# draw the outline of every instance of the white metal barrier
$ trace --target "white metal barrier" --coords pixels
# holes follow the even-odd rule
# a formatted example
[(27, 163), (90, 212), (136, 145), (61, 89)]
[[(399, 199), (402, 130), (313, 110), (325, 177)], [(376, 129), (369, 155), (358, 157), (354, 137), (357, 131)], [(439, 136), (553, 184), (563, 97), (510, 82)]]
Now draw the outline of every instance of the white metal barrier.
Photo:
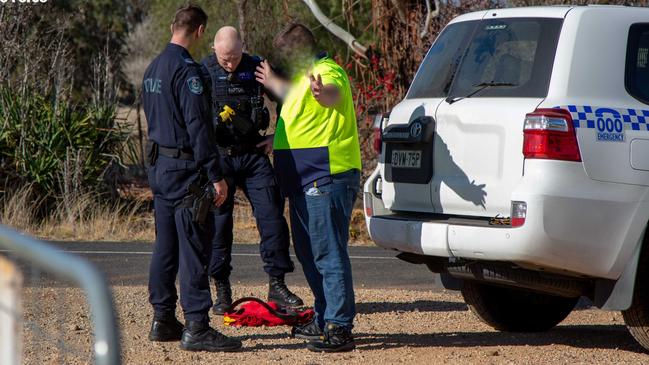
[(20, 292), (22, 285), (22, 277), (16, 265), (4, 257), (0, 256), (0, 364), (21, 364), (22, 340), (22, 332), (20, 328), (20, 322), (17, 317), (21, 315)]
[(19, 266), (11, 258), (16, 258), (47, 273), (74, 283), (80, 287), (86, 295), (90, 313), (94, 337), (92, 352), (94, 361), (97, 365), (121, 365), (120, 354), (119, 332), (110, 289), (102, 273), (84, 259), (61, 251), (49, 245), (29, 237), (4, 226), (0, 225), (0, 295), (0, 364), (21, 364), (21, 323), (22, 317), (20, 291), (21, 278)]

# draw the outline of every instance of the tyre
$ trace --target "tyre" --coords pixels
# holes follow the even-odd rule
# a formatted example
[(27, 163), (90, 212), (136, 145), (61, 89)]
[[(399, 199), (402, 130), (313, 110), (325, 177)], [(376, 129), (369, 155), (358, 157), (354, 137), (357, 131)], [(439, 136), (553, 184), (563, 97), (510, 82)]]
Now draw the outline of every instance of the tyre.
[(649, 245), (645, 244), (638, 264), (638, 268), (636, 274), (636, 280), (634, 288), (633, 300), (630, 308), (622, 312), (626, 324), (629, 331), (636, 341), (647, 350), (649, 350)]
[(496, 286), (474, 281), (466, 281), (461, 291), (465, 301), (473, 313), (488, 325), (500, 331), (517, 332), (539, 332), (551, 329), (568, 316), (580, 298), (569, 298), (533, 292), (514, 288)]

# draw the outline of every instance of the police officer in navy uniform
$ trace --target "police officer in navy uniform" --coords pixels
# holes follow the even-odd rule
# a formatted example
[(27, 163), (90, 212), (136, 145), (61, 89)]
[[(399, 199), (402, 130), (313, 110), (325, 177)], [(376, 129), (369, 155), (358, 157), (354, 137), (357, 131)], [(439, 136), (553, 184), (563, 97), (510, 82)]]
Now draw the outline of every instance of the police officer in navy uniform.
[[(162, 53), (154, 59), (145, 72), (143, 84), (143, 104), (148, 124), (149, 145), (147, 146), (148, 178), (154, 197), (156, 240), (150, 267), (149, 288), (149, 299), (155, 313), (149, 337), (151, 341), (180, 341), (181, 348), (194, 351), (232, 351), (241, 347), (241, 342), (227, 337), (209, 327), (209, 310), (212, 305), (207, 268), (211, 255), (211, 237), (214, 232), (214, 220), (206, 207), (223, 204), (227, 196), (227, 186), (223, 178), (217, 151), (210, 139), (213, 135), (210, 106), (201, 68), (186, 50), (204, 34), (207, 16), (200, 7), (188, 5), (177, 10), (171, 27), (172, 38)], [(175, 285), (176, 274), (180, 281), (180, 301), (186, 323), (184, 327), (175, 317), (177, 295)], [(207, 194), (213, 186), (214, 194)]]
[(236, 187), (240, 187), (251, 204), (261, 238), (260, 251), (265, 270), (269, 277), (268, 300), (286, 306), (303, 306), (303, 301), (288, 289), (285, 283), (285, 274), (295, 269), (289, 255), (290, 238), (287, 223), (284, 217), (284, 200), (275, 181), (275, 175), (267, 155), (255, 146), (264, 139), (259, 132), (268, 128), (269, 114), (263, 103), (263, 86), (255, 80), (254, 71), (262, 60), (242, 52), (242, 42), (236, 29), (227, 25), (216, 33), (214, 41), (214, 53), (201, 61), (212, 82), (212, 102), (217, 133), (216, 138), (221, 157), (221, 164), (229, 189), (228, 199), (215, 213), (216, 233), (213, 240), (213, 250), (210, 272), (217, 290), (217, 298), (212, 311), (220, 315), (231, 307), (232, 299), (229, 278), (231, 270), (231, 254), (233, 239), (233, 206)]

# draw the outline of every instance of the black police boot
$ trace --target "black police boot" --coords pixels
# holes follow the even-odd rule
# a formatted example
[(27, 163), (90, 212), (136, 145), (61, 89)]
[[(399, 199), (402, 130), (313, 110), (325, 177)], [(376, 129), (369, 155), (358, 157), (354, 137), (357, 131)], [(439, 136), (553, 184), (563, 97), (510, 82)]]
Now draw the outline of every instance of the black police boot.
[(232, 293), (230, 283), (228, 279), (222, 280), (218, 280), (214, 279), (217, 295), (215, 303), (212, 309), (213, 313), (218, 315), (222, 315), (229, 310), (230, 310), (232, 302)]
[(327, 323), (325, 327), (323, 337), (319, 340), (313, 340), (306, 346), (310, 351), (317, 352), (342, 352), (354, 350), (355, 345), (351, 330), (342, 327), (333, 323)]
[(300, 298), (289, 290), (284, 281), (284, 276), (270, 276), (269, 283), (268, 301), (276, 302), (278, 304), (282, 306), (295, 307), (303, 306), (304, 304), (301, 298)]
[(148, 339), (151, 341), (163, 342), (170, 341), (177, 341), (181, 339), (184, 327), (173, 315), (168, 317), (155, 318), (153, 319)]
[(312, 321), (306, 324), (299, 326), (293, 326), (291, 330), (291, 337), (308, 340), (320, 340), (324, 334), (323, 330), (320, 328), (315, 319), (312, 320)]
[(242, 342), (238, 340), (226, 336), (212, 328), (206, 323), (198, 321), (186, 321), (186, 327), (180, 342), (180, 347), (185, 350), (190, 351), (208, 351), (212, 352), (225, 351), (236, 351), (242, 347)]

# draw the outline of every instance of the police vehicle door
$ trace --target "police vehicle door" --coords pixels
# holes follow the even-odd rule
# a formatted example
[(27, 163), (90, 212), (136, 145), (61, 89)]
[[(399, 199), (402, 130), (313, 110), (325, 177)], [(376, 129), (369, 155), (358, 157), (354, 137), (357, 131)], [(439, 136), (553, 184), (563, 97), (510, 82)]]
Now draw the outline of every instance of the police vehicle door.
[(547, 95), (557, 43), (566, 9), (557, 9), (537, 18), (500, 18), (497, 11), (492, 11), (478, 24), (455, 76), (449, 97), (438, 108), (436, 116), (438, 125), (436, 138), (434, 174), (431, 186), (433, 206), (438, 213), (467, 216), (493, 217), (497, 215), (509, 217), (511, 206), (511, 193), (522, 177), (524, 160), (522, 153), (523, 139), (522, 125), (526, 114), (534, 111)]
[(451, 84), (454, 65), (460, 59), (473, 30), (482, 14), (469, 14), (469, 21), (451, 23), (441, 32), (424, 59), (405, 98), (392, 109), (387, 125), (383, 126), (383, 147), (380, 167), (383, 178), (382, 199), (386, 207), (394, 211), (402, 210), (407, 211), (432, 212), (430, 181), (433, 174), (433, 143), (435, 128), (435, 121), (433, 117), (437, 108), (447, 95)]

